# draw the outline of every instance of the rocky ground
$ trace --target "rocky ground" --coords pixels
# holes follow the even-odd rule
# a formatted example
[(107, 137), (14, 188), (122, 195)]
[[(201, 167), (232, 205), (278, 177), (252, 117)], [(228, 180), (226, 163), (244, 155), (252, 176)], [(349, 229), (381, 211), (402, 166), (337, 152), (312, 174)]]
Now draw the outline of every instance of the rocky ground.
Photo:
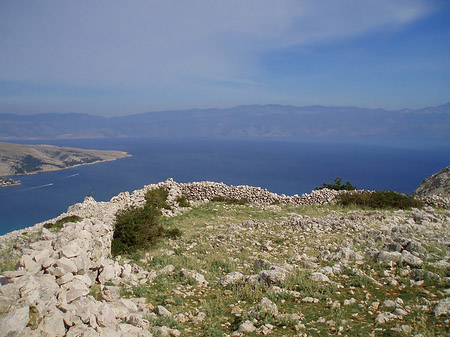
[(414, 193), (419, 196), (425, 197), (426, 196), (431, 196), (450, 197), (450, 166), (447, 167), (427, 178), (421, 183)]
[[(333, 205), (333, 200), (339, 192), (323, 190), (300, 196), (280, 196), (259, 188), (244, 186), (236, 187), (207, 182), (182, 184), (169, 180), (131, 193), (122, 193), (107, 202), (96, 202), (91, 198), (72, 206), (52, 223), (72, 215), (80, 216), (81, 221), (64, 223), (62, 230), (45, 228), (43, 223), (28, 229), (7, 234), (1, 238), (0, 335), (51, 336), (306, 336), (429, 336), (450, 334), (450, 213), (447, 208), (427, 206), (423, 209), (399, 210), (364, 210)], [(163, 240), (146, 252), (111, 258), (110, 249), (116, 211), (132, 205), (143, 205), (145, 190), (162, 186), (169, 190), (168, 202), (173, 208), (165, 211), (164, 226), (178, 228), (184, 233), (179, 239)], [(243, 205), (210, 201), (216, 196), (251, 200)], [(186, 196), (192, 207), (178, 207), (177, 198), (181, 195)], [(448, 208), (448, 199), (440, 198), (439, 202)]]

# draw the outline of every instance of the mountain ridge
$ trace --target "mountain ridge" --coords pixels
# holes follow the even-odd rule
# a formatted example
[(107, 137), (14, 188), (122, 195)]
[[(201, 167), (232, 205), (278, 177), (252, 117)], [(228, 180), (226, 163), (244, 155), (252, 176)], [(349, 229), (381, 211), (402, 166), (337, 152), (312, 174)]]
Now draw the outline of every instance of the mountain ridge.
[(107, 117), (91, 115), (83, 113), (47, 113), (28, 115), (0, 114), (0, 139), (46, 139), (69, 138), (97, 138), (132, 137), (137, 138), (160, 137), (200, 137), (210, 138), (258, 137), (281, 138), (318, 137), (336, 136), (341, 137), (365, 137), (450, 138), (450, 102), (439, 106), (414, 109), (387, 110), (379, 108), (374, 109), (351, 106), (324, 106), (320, 105), (300, 106), (270, 104), (264, 105), (242, 105), (229, 108), (216, 108), (154, 111), (124, 116)]

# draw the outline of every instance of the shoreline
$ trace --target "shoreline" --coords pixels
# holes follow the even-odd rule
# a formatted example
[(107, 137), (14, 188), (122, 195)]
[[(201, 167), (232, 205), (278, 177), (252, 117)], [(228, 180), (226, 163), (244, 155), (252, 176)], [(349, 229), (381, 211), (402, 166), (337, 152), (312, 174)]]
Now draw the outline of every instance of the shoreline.
[(17, 186), (21, 185), (21, 184), (20, 180), (14, 180), (10, 178), (0, 178), (0, 188), (5, 188), (13, 186)]
[[(65, 167), (63, 168), (45, 169), (38, 171), (24, 173), (18, 174), (8, 175), (8, 177), (27, 176), (41, 173), (59, 171), (69, 169), (81, 166), (91, 165), (98, 164), (100, 163), (113, 161), (124, 158), (132, 157), (132, 155), (126, 152), (123, 152), (124, 156), (119, 157), (111, 159), (106, 159), (93, 162), (89, 163), (83, 163)], [(20, 181), (19, 184), (14, 185), (2, 186), (0, 187), (4, 187), (15, 186), (20, 185)]]

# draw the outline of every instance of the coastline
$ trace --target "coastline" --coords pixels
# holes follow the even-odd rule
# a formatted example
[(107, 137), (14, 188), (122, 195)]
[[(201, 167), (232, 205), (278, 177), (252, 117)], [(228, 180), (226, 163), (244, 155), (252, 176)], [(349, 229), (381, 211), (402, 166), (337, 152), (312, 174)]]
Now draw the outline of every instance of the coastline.
[(13, 186), (17, 186), (21, 185), (21, 182), (18, 180), (14, 180), (10, 178), (0, 178), (0, 188), (4, 188)]
[[(55, 167), (53, 168), (45, 168), (42, 170), (30, 172), (9, 175), (9, 177), (25, 176), (37, 174), (47, 172), (59, 171), (73, 168), (81, 166), (92, 165), (101, 163), (106, 162), (113, 161), (124, 158), (132, 157), (132, 155), (127, 152), (125, 152), (119, 151), (123, 153), (123, 156), (115, 158), (109, 159), (105, 159), (88, 163), (82, 163), (69, 166), (62, 168)], [(18, 184), (12, 185), (2, 186), (0, 187), (4, 187), (15, 186), (20, 185), (20, 181)]]

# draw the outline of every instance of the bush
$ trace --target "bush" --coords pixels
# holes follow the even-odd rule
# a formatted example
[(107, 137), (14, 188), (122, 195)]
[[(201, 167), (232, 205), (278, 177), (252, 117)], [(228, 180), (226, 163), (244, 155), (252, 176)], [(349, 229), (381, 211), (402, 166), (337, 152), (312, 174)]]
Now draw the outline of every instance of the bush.
[(146, 249), (153, 244), (162, 236), (164, 231), (162, 226), (159, 224), (160, 210), (148, 204), (141, 208), (133, 207), (120, 211), (116, 215), (116, 220), (111, 249), (113, 256), (123, 253), (131, 254), (140, 249)]
[(176, 200), (179, 205), (179, 207), (189, 207), (191, 206), (189, 202), (186, 197), (187, 196), (181, 195), (179, 196), (178, 196)]
[(342, 186), (342, 178), (336, 177), (334, 181), (334, 184), (328, 184), (324, 182), (322, 186), (323, 187), (316, 187), (316, 190), (322, 189), (326, 188), (334, 190), (356, 190), (357, 188), (358, 187), (354, 186), (348, 181), (344, 184)]
[(112, 255), (115, 256), (123, 253), (130, 254), (136, 253), (139, 250), (147, 249), (163, 237), (175, 238), (181, 235), (180, 230), (176, 228), (172, 229), (164, 229), (160, 222), (161, 212), (161, 208), (171, 208), (166, 202), (168, 192), (163, 188), (159, 188), (148, 191), (145, 195), (146, 203), (143, 207), (132, 207), (119, 211), (116, 215), (115, 227), (111, 249)]
[(158, 208), (171, 209), (170, 205), (167, 204), (166, 199), (167, 201), (168, 192), (165, 188), (161, 187), (159, 188), (150, 190), (145, 193), (145, 200), (146, 200), (148, 204), (152, 205)]
[(404, 194), (400, 194), (393, 191), (376, 191), (374, 192), (362, 191), (342, 194), (337, 197), (337, 203), (344, 206), (355, 205), (357, 206), (375, 209), (391, 208), (400, 209), (409, 209), (412, 207), (423, 207), (424, 203), (411, 196)]

